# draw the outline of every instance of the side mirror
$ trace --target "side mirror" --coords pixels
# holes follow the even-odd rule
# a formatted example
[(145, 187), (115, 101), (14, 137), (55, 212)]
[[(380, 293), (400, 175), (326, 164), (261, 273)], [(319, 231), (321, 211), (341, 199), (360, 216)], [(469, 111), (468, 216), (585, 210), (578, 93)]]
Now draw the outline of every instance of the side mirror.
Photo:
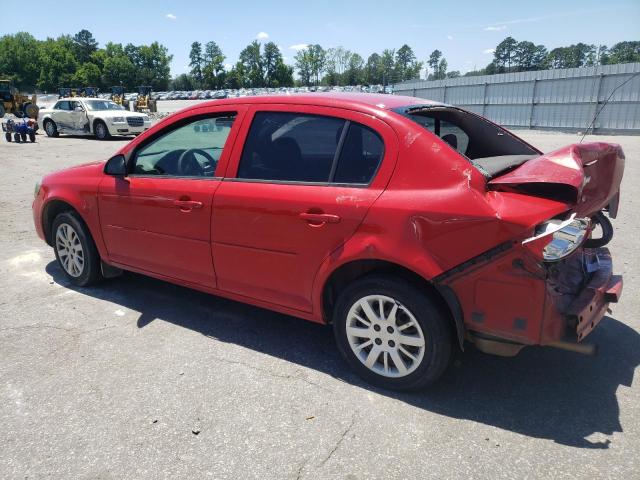
[(80, 112), (84, 111), (84, 108), (83, 107), (78, 105), (79, 106), (76, 106), (74, 110), (78, 112)]
[(106, 164), (103, 172), (107, 175), (118, 177), (125, 177), (127, 173), (126, 164), (126, 160), (123, 154), (119, 154), (109, 159)]

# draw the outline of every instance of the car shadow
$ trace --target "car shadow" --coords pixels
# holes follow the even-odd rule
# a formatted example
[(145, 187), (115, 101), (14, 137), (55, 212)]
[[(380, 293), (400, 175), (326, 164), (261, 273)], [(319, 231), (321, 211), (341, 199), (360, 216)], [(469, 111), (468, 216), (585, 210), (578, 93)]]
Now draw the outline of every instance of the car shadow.
[[(524, 349), (516, 358), (503, 358), (482, 354), (471, 345), (466, 345), (464, 353), (456, 354), (449, 369), (441, 380), (427, 391), (419, 393), (401, 393), (377, 389), (367, 384), (352, 373), (335, 348), (331, 328), (192, 290), (140, 275), (126, 272), (122, 276), (92, 288), (78, 288), (67, 281), (57, 263), (53, 261), (45, 268), (57, 283), (80, 293), (112, 302), (140, 313), (136, 326), (142, 328), (155, 321), (166, 321), (224, 342), (232, 343), (322, 372), (344, 382), (388, 396), (425, 410), (457, 419), (466, 419), (533, 437), (549, 439), (561, 444), (581, 448), (607, 449), (611, 440), (602, 440), (602, 436), (622, 431), (616, 394), (619, 385), (631, 386), (635, 368), (640, 362), (640, 335), (634, 329), (611, 317), (604, 317), (600, 326), (590, 337), (590, 341), (600, 345), (600, 353), (596, 358), (548, 348), (534, 347)], [(588, 439), (593, 434), (600, 438)]]

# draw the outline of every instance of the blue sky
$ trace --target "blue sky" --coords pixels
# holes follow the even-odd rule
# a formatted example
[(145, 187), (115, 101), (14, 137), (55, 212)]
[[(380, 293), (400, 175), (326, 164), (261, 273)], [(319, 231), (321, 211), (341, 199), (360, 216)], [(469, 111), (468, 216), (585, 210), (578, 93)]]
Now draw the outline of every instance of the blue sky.
[[(26, 31), (40, 39), (65, 33), (73, 34), (84, 28), (90, 30), (101, 45), (109, 41), (134, 44), (149, 43), (156, 40), (165, 45), (173, 55), (172, 74), (187, 72), (189, 48), (193, 41), (217, 41), (227, 57), (226, 64), (235, 63), (241, 50), (252, 40), (272, 41), (279, 45), (287, 63), (292, 63), (296, 50), (306, 44), (318, 43), (326, 48), (341, 45), (366, 57), (385, 48), (398, 48), (405, 42), (412, 47), (420, 60), (425, 60), (431, 51), (437, 48), (443, 52), (451, 70), (465, 71), (485, 66), (492, 58), (490, 49), (507, 36), (544, 44), (550, 49), (579, 42), (610, 45), (623, 40), (640, 40), (640, 0), (580, 1), (448, 1), (414, 0), (376, 1), (323, 0), (319, 1), (228, 1), (210, 2), (194, 0), (188, 2), (143, 0), (137, 1), (109, 0), (93, 13), (77, 1), (57, 0), (50, 15), (35, 14), (15, 15), (0, 27), (0, 34)], [(37, 1), (30, 4), (29, 11), (38, 12), (52, 10), (50, 1), (42, 9)], [(0, 6), (5, 10), (16, 3), (8, 0), (0, 0)]]

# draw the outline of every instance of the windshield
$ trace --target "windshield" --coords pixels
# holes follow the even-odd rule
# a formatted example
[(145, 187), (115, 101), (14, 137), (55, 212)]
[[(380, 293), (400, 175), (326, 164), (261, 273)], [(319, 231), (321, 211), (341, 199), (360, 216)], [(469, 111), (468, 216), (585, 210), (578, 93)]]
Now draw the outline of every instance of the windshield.
[(111, 101), (107, 100), (88, 100), (84, 102), (88, 110), (96, 111), (105, 110), (125, 110), (125, 108)]

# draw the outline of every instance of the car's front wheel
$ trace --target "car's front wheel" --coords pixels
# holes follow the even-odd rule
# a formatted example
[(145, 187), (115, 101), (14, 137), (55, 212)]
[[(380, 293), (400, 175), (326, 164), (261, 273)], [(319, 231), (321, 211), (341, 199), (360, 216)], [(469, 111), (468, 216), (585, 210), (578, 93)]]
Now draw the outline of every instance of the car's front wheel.
[(46, 119), (44, 123), (44, 129), (47, 136), (52, 137), (57, 137), (58, 135), (57, 127), (54, 121), (49, 119)]
[(101, 121), (97, 121), (94, 127), (94, 130), (96, 138), (100, 140), (104, 140), (109, 138), (110, 134), (108, 129), (105, 123)]
[(424, 292), (415, 287), (412, 283), (398, 277), (373, 275), (362, 278), (346, 288), (339, 298), (334, 311), (334, 331), (339, 349), (352, 368), (367, 381), (379, 387), (397, 390), (418, 390), (426, 387), (439, 378), (447, 367), (451, 354), (452, 339), (449, 319), (446, 312)]
[(102, 279), (99, 254), (89, 231), (82, 219), (75, 212), (63, 212), (54, 219), (52, 226), (53, 244), (56, 258), (65, 275), (71, 283), (80, 286), (89, 286)]

